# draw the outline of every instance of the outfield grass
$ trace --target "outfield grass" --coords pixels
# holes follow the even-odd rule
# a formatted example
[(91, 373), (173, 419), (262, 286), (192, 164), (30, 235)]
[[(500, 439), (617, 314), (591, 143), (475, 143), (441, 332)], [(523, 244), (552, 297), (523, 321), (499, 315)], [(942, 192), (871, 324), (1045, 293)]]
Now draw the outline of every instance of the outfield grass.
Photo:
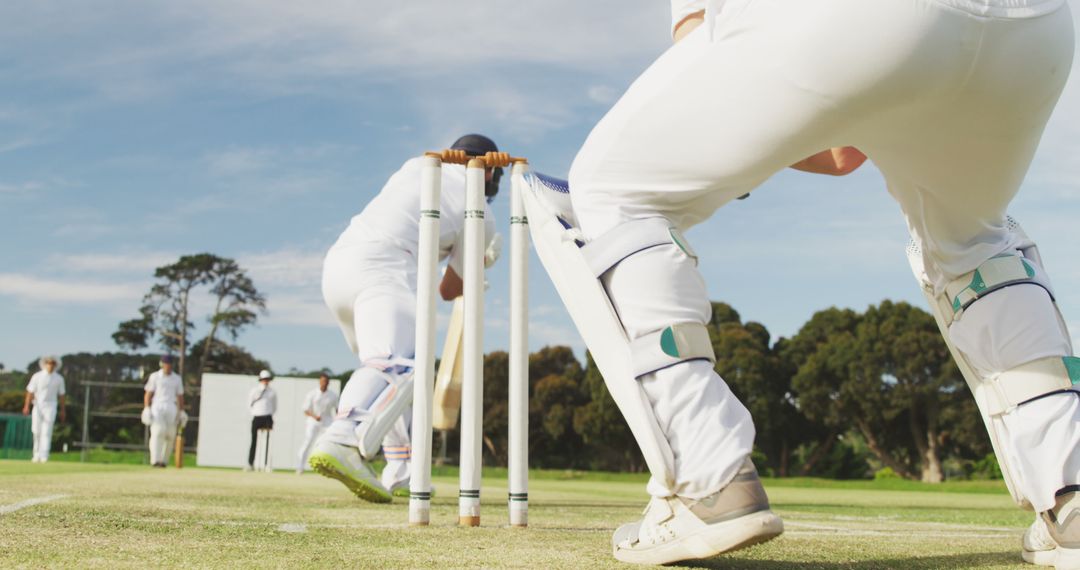
[[(362, 504), (337, 483), (314, 475), (248, 473), (217, 469), (156, 470), (136, 465), (52, 463), (39, 465), (21, 461), (0, 461), (0, 567), (131, 568), (163, 567), (380, 568), (620, 568), (610, 555), (610, 533), (619, 523), (637, 518), (644, 503), (644, 477), (637, 475), (582, 474), (577, 472), (536, 472), (530, 486), (530, 529), (505, 529), (505, 479), (494, 470), (484, 479), (484, 525), (477, 529), (456, 528), (456, 480), (449, 469), (437, 476), (431, 528), (408, 528), (404, 498), (389, 505)], [(839, 482), (801, 479), (766, 482), (775, 510), (786, 519), (786, 535), (767, 544), (690, 566), (721, 569), (1024, 568), (1019, 559), (1019, 539), (1031, 516), (1015, 508), (1000, 482), (974, 482), (951, 486), (928, 486), (907, 482)], [(53, 500), (6, 513), (11, 506), (37, 497)]]

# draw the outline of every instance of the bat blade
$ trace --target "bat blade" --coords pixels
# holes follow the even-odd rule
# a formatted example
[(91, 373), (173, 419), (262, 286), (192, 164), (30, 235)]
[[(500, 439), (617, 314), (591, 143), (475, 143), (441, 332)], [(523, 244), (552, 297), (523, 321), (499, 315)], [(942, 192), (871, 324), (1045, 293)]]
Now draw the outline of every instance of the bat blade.
[(463, 336), (464, 318), (464, 303), (462, 297), (458, 297), (453, 304), (450, 321), (440, 361), (439, 369), (436, 376), (433, 411), (433, 428), (441, 430), (450, 430), (456, 426), (460, 409), (463, 372), (464, 350)]
[(183, 468), (184, 440), (183, 432), (178, 432), (175, 443), (174, 458), (174, 463), (176, 468)]

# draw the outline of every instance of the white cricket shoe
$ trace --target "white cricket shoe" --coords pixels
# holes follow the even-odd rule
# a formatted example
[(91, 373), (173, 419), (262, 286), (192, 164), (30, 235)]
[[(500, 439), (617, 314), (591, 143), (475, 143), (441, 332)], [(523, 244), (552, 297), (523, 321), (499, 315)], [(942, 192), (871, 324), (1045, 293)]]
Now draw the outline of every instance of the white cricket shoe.
[(613, 554), (619, 561), (642, 564), (666, 564), (686, 560), (707, 558), (770, 540), (783, 533), (783, 522), (770, 510), (767, 497), (752, 463), (748, 458), (733, 481), (718, 492), (700, 500), (692, 500), (675, 497), (659, 498), (653, 497), (646, 508), (643, 520), (620, 526), (613, 535)]
[(1057, 556), (1057, 545), (1051, 537), (1041, 516), (1037, 514), (1034, 521), (1025, 532), (1022, 539), (1022, 550), (1021, 557), (1026, 562), (1042, 566), (1053, 566)]
[(1070, 486), (1058, 491), (1055, 506), (1050, 510), (1039, 514), (1034, 522), (1025, 533), (1022, 542), (1022, 558), (1026, 561), (1038, 565), (1053, 566), (1058, 570), (1080, 570), (1080, 486)]
[(378, 477), (361, 455), (357, 447), (340, 444), (320, 439), (316, 444), (315, 448), (308, 461), (310, 467), (319, 474), (339, 481), (358, 497), (369, 502), (384, 503), (391, 502), (391, 494), (381, 483)]

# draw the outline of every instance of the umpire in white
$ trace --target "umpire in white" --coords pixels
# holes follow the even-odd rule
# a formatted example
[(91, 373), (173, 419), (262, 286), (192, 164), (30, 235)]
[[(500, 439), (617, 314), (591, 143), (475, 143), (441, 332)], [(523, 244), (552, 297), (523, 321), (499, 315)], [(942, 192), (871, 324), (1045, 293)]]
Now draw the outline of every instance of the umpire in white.
[[(248, 457), (247, 471), (254, 470), (258, 431), (262, 430), (271, 431), (273, 427), (273, 415), (276, 411), (277, 402), (276, 394), (269, 384), (273, 379), (273, 374), (268, 370), (264, 370), (259, 373), (259, 385), (252, 389), (248, 398), (249, 410), (252, 415), (251, 440)], [(267, 437), (267, 454), (269, 454), (269, 437)], [(269, 469), (269, 464), (263, 466)]]

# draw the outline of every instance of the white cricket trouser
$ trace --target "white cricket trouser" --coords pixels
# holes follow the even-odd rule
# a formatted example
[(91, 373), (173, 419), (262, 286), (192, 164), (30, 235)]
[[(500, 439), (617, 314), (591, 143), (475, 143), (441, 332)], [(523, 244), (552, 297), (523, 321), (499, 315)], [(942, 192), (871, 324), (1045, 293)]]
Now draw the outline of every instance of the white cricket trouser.
[[(374, 242), (332, 248), (325, 257), (322, 284), (324, 299), (337, 320), (350, 348), (363, 364), (378, 366), (396, 359), (411, 359), (415, 356), (416, 262), (411, 253), (383, 243)], [(390, 396), (390, 386), (380, 375), (370, 374), (362, 368), (357, 370), (343, 388), (339, 402), (337, 416), (325, 436), (332, 441), (347, 445), (357, 445), (355, 429), (363, 412), (376, 410)], [(405, 464), (404, 473), (407, 478), (410, 440), (411, 408), (407, 410), (385, 437), (383, 443), (387, 466), (384, 472), (397, 473)]]
[(336, 319), (351, 350), (364, 363), (395, 358), (412, 358), (415, 352), (416, 262), (412, 254), (389, 245), (374, 243), (331, 248), (324, 260), (322, 286), (324, 300)]
[(150, 434), (149, 447), (151, 464), (166, 463), (175, 440), (177, 431), (177, 416), (178, 412), (176, 406), (154, 405), (151, 408), (152, 419), (150, 427)]
[(50, 456), (52, 435), (57, 415), (57, 403), (41, 405), (35, 403), (32, 410), (31, 429), (33, 437), (33, 459), (40, 461), (47, 461)]
[[(1007, 205), (1017, 192), (1070, 69), (1073, 47), (1072, 19), (1064, 0), (810, 0), (728, 0), (719, 12), (711, 36), (703, 25), (661, 56), (633, 85), (594, 129), (575, 160), (569, 176), (575, 211), (586, 237), (593, 238), (626, 221), (662, 215), (683, 230), (709, 217), (717, 208), (750, 191), (778, 171), (827, 147), (858, 146), (879, 166), (924, 256), (927, 273), (938, 287), (1019, 243), (1004, 222)], [(675, 455), (675, 488), (649, 487), (652, 494), (706, 495), (726, 485), (753, 442), (751, 419), (708, 365), (689, 363), (648, 375), (642, 381)], [(986, 369), (1014, 366), (1045, 354), (1067, 353), (1069, 344), (1052, 318), (1047, 296), (993, 293), (962, 320), (976, 330), (950, 335), (971, 359), (994, 354)], [(687, 316), (704, 323), (709, 314), (706, 291), (696, 270), (677, 276), (649, 273), (650, 253), (630, 257), (607, 275), (608, 290), (628, 331), (653, 331)], [(1061, 461), (1074, 466), (1078, 406), (1068, 394), (1028, 407), (1053, 413), (1020, 413), (1035, 431), (1055, 439), (1039, 447), (1062, 456), (1050, 466), (1033, 452), (1030, 462), (1050, 481), (1030, 498), (1037, 508), (1053, 502), (1045, 493), (1058, 479), (1077, 482), (1075, 469), (1050, 474)], [(991, 329), (1002, 320), (977, 316), (996, 295), (1011, 314), (1028, 314), (1023, 351), (1013, 351), (1006, 330)], [(980, 334), (994, 340), (980, 351), (963, 340)], [(653, 268), (671, 268), (659, 258)]]
[(310, 417), (305, 417), (305, 434), (304, 439), (298, 453), (298, 469), (303, 470), (307, 470), (307, 460), (312, 447), (317, 439), (325, 430), (329, 423), (320, 422)]

